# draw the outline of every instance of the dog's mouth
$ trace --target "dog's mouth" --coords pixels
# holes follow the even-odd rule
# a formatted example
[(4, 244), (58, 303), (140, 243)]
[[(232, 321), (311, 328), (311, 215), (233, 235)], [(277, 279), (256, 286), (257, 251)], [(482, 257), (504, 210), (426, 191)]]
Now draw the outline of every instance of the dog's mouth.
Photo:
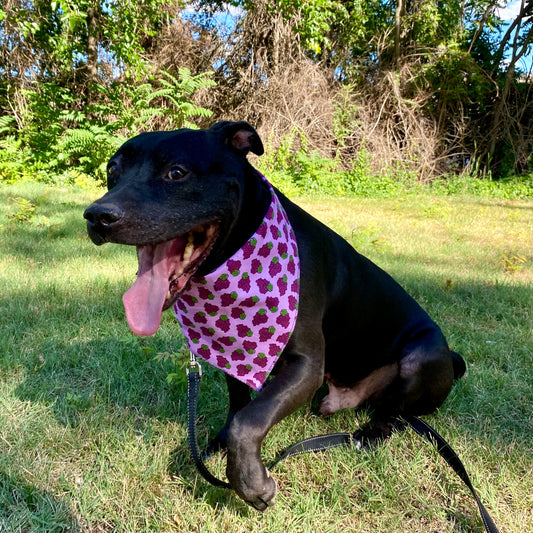
[(159, 328), (163, 311), (174, 304), (190, 279), (209, 254), (218, 235), (218, 223), (211, 223), (196, 228), (171, 240), (156, 244), (137, 246), (138, 264), (137, 279), (131, 288), (124, 294), (123, 299), (127, 319), (130, 329), (137, 335), (148, 336), (153, 335)]

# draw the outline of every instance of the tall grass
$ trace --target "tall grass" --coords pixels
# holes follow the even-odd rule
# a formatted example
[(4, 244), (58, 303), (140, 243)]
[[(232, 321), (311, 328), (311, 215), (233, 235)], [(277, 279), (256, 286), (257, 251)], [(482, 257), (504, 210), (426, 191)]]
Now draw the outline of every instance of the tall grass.
[[(186, 450), (185, 387), (182, 379), (167, 383), (166, 376), (178, 371), (166, 353), (178, 351), (183, 341), (174, 319), (167, 313), (157, 336), (143, 340), (129, 334), (120, 298), (135, 276), (136, 262), (133, 249), (112, 245), (96, 247), (87, 239), (81, 212), (99, 192), (31, 184), (0, 187), (0, 531), (14, 532), (319, 531), (482, 531), (474, 500), (435, 451), (408, 430), (372, 451), (335, 450), (325, 454), (301, 456), (281, 464), (274, 473), (280, 488), (276, 506), (263, 514), (250, 509), (231, 492), (209, 486), (197, 474)], [(456, 195), (415, 194), (385, 198), (331, 199), (304, 198), (298, 202), (343, 235), (362, 252), (394, 275), (438, 321), (453, 347), (467, 359), (468, 375), (456, 385), (440, 412), (428, 418), (459, 453), (501, 531), (533, 531), (533, 463), (532, 444), (533, 371), (531, 333), (531, 205), (525, 202)], [(338, 413), (326, 420), (305, 407), (272, 429), (262, 452), (267, 461), (296, 439), (337, 430), (355, 430), (366, 414)], [(221, 374), (207, 366), (201, 390), (199, 432), (204, 443), (224, 421), (227, 399)], [(224, 457), (212, 458), (210, 467), (223, 476)]]

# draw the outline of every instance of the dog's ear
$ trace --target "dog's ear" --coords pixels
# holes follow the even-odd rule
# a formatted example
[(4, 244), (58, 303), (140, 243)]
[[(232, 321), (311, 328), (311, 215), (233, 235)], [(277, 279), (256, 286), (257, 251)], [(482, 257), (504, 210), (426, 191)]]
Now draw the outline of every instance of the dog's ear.
[(222, 137), (224, 143), (233, 148), (239, 154), (246, 156), (250, 151), (257, 155), (262, 155), (264, 152), (263, 144), (256, 130), (248, 123), (244, 121), (236, 122), (223, 121), (215, 124), (211, 127), (209, 131), (214, 133), (218, 136)]

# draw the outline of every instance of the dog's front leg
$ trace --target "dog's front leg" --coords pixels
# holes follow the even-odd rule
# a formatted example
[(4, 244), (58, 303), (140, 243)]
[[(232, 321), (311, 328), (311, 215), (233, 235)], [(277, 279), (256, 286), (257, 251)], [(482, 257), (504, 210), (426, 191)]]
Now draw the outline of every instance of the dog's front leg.
[(277, 376), (261, 390), (255, 399), (235, 414), (230, 426), (228, 438), (227, 475), (232, 487), (243, 500), (259, 510), (264, 510), (272, 504), (276, 491), (276, 484), (261, 461), (260, 453), (261, 443), (272, 426), (310, 400), (323, 380), (323, 357), (317, 352), (314, 356), (304, 355), (288, 350), (283, 355), (284, 363)]
[(204, 457), (208, 457), (212, 454), (221, 450), (225, 450), (227, 446), (229, 428), (236, 413), (244, 408), (251, 400), (250, 389), (246, 384), (227, 374), (225, 374), (229, 396), (229, 408), (225, 424), (221, 429), (215, 438), (210, 441), (204, 453)]

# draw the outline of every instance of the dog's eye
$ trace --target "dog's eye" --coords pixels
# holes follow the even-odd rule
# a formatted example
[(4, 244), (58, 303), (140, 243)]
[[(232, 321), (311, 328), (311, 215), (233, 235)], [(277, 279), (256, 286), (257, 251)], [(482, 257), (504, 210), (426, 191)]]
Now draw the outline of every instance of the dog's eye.
[(117, 169), (118, 168), (118, 164), (115, 162), (110, 162), (107, 167), (107, 171), (108, 175), (110, 175), (114, 173)]
[(167, 174), (167, 177), (172, 180), (178, 180), (184, 178), (188, 173), (188, 171), (182, 167), (178, 166), (174, 166), (172, 167), (171, 167)]

